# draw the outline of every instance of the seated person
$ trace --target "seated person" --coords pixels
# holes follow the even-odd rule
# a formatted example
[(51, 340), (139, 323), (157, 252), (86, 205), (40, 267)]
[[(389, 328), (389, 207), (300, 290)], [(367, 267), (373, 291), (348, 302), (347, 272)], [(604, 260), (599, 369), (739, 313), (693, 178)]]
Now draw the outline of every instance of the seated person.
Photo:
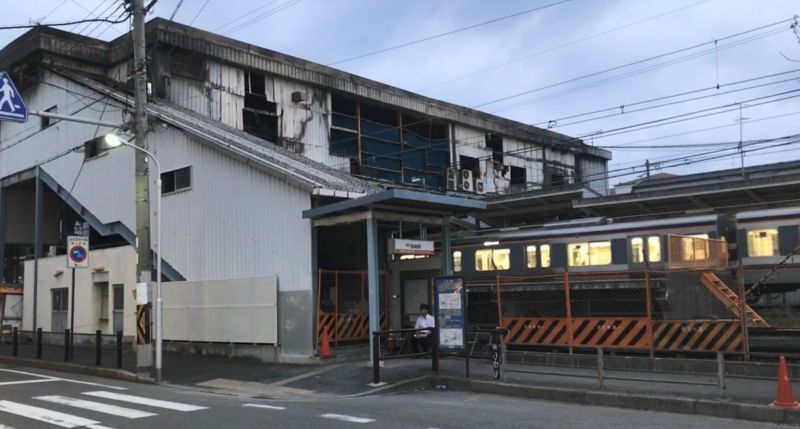
[(415, 329), (426, 329), (420, 331), (415, 332), (412, 337), (412, 344), (414, 353), (428, 353), (429, 347), (430, 337), (432, 333), (432, 329), (427, 329), (426, 328), (435, 328), (435, 319), (430, 313), (430, 307), (426, 304), (422, 303), (420, 306), (420, 313), (416, 320)]

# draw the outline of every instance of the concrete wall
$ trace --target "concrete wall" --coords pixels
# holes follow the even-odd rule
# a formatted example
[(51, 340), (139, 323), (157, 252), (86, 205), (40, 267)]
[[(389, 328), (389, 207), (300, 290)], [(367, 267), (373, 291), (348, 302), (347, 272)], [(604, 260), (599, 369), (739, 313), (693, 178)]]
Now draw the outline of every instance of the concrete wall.
[[(99, 250), (91, 250), (89, 258), (90, 267), (85, 269), (76, 269), (75, 296), (75, 332), (92, 334), (99, 329), (105, 334), (113, 334), (113, 285), (123, 285), (124, 289), (123, 333), (126, 337), (135, 335), (135, 307), (134, 290), (136, 286), (135, 275), (136, 252), (132, 246), (125, 246)], [(39, 273), (37, 319), (36, 327), (41, 327), (45, 331), (52, 331), (52, 289), (71, 288), (71, 270), (66, 268), (66, 255), (39, 259)], [(25, 262), (23, 330), (34, 330), (33, 321), (33, 272), (34, 264), (32, 260)], [(110, 315), (107, 320), (101, 320), (101, 288), (95, 282), (99, 280), (107, 281), (109, 289), (107, 306)], [(68, 292), (70, 304), (72, 299)]]

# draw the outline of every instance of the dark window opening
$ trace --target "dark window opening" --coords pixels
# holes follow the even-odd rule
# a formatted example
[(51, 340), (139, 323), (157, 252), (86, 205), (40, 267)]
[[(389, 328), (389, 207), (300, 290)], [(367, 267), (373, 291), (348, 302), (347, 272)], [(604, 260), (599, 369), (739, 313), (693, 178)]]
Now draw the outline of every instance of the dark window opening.
[(204, 63), (202, 58), (186, 50), (175, 50), (170, 56), (171, 60), (172, 74), (189, 78), (196, 80), (203, 81), (205, 80), (205, 70)]
[(564, 174), (552, 173), (550, 182), (553, 187), (566, 185), (567, 184), (566, 177)]
[(460, 155), (459, 160), (460, 169), (465, 170), (471, 170), (473, 173), (473, 177), (478, 178), (480, 177), (480, 164), (478, 159), (476, 158)]
[(332, 126), (356, 131), (358, 128), (358, 123), (357, 114), (358, 110), (357, 105), (357, 101), (333, 94), (332, 99)]
[(503, 162), (503, 140), (502, 136), (496, 133), (487, 133), (485, 137), (485, 143), (487, 148), (492, 150), (492, 157), (493, 161), (501, 163)]
[(245, 73), (245, 106), (243, 110), (243, 128), (245, 132), (267, 141), (274, 143), (278, 143), (279, 132), (277, 110), (277, 104), (268, 100), (265, 91), (265, 80), (264, 75), (255, 73)]
[(361, 115), (362, 119), (386, 125), (397, 126), (399, 117), (398, 112), (390, 109), (365, 103), (361, 103)]
[[(57, 122), (57, 120), (52, 118), (42, 116), (41, 119), (41, 129), (44, 129)], [(57, 113), (57, 105), (53, 106), (51, 106), (51, 107), (44, 110), (46, 112), (53, 113)]]
[(512, 191), (521, 191), (525, 190), (527, 186), (526, 169), (521, 167), (510, 166), (510, 182)]
[(191, 186), (191, 167), (185, 167), (179, 169), (161, 173), (162, 189), (161, 188), (162, 194), (167, 194), (190, 188)]
[(337, 129), (331, 129), (331, 137), (330, 154), (343, 156), (358, 159), (358, 137), (357, 133), (344, 131)]

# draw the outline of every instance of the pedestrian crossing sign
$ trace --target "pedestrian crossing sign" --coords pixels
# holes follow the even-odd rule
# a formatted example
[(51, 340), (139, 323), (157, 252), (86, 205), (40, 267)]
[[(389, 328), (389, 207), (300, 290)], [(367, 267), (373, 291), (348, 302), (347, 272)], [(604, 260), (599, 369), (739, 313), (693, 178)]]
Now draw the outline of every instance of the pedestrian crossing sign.
[(22, 122), (28, 121), (28, 110), (19, 92), (10, 77), (6, 72), (0, 72), (0, 120), (8, 120)]

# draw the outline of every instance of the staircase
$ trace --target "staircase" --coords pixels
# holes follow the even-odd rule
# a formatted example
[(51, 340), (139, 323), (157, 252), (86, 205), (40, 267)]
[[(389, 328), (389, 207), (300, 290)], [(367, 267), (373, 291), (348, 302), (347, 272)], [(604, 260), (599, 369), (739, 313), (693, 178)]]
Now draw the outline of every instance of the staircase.
[[(740, 318), (740, 306), (738, 297), (727, 285), (712, 272), (701, 272), (700, 277), (701, 283), (721, 302), (734, 314)], [(745, 304), (745, 316), (750, 319), (753, 327), (769, 327), (766, 321), (752, 309), (749, 305)]]

